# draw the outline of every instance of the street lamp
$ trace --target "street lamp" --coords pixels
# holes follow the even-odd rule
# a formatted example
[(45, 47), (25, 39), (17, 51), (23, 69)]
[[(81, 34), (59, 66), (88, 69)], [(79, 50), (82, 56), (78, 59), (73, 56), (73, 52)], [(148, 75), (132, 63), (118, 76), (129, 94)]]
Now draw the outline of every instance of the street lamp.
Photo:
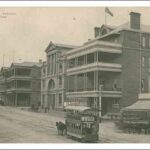
[(99, 87), (99, 93), (98, 104), (97, 109), (98, 107), (98, 114), (99, 118), (102, 116), (101, 111), (102, 109), (101, 108), (102, 94), (102, 89), (103, 85), (100, 84)]

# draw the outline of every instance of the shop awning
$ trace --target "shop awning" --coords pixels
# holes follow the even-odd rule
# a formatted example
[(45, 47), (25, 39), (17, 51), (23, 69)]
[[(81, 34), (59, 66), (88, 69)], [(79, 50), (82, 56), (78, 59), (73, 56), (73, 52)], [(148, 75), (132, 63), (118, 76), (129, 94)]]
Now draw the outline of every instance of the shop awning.
[(140, 100), (135, 103), (129, 106), (122, 109), (123, 110), (150, 110), (150, 100)]
[(66, 110), (70, 110), (83, 111), (91, 109), (90, 107), (82, 106), (69, 106), (65, 107)]

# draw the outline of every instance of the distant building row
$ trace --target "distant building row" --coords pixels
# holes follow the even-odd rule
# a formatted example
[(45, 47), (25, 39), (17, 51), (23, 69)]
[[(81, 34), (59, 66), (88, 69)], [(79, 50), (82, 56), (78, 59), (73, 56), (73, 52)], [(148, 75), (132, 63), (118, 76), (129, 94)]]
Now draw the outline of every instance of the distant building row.
[(19, 106), (23, 107), (33, 105), (31, 104), (36, 104), (40, 103), (40, 99), (41, 83), (41, 68), (42, 64), (41, 62), (37, 63), (31, 62), (24, 62), (22, 63), (12, 63), (10, 67), (2, 67), (0, 73), (0, 98), (3, 102), (4, 100), (5, 105), (12, 106)]

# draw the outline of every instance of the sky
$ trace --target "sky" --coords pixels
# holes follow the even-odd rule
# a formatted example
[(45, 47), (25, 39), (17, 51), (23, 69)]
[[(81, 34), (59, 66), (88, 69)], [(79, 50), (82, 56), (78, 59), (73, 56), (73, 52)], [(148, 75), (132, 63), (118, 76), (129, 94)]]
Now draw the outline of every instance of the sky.
[[(46, 53), (44, 52), (50, 41), (57, 43), (73, 45), (81, 45), (89, 39), (94, 38), (94, 26), (100, 26), (105, 23), (105, 7), (20, 7), (14, 8), (16, 7), (10, 7), (4, 8), (0, 7), (0, 67), (4, 65), (5, 66), (9, 66), (13, 62), (34, 61), (38, 61), (39, 59), (46, 60)], [(133, 11), (141, 13), (141, 23), (144, 24), (150, 25), (150, 21), (149, 17), (150, 11), (150, 7), (138, 7), (140, 8), (134, 7), (109, 7), (114, 16), (112, 17), (107, 15), (107, 24), (110, 25), (116, 26), (120, 25), (129, 21), (129, 12)]]

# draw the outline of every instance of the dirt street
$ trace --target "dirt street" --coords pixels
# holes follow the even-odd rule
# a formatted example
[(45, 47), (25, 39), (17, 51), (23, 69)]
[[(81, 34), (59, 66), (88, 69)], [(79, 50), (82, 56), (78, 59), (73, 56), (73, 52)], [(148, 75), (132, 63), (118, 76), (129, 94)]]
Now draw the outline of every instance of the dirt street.
[(55, 122), (58, 121), (62, 120), (63, 122), (63, 119), (58, 117), (53, 117), (49, 115), (39, 113), (29, 112), (21, 110), (14, 108), (8, 107), (4, 107), (0, 106), (0, 143), (77, 143), (77, 141), (75, 141), (63, 136), (57, 135), (57, 131), (55, 126)]
[[(55, 112), (55, 111), (48, 113), (36, 113), (18, 109), (16, 108), (8, 107), (4, 107), (0, 106), (0, 143), (78, 143), (78, 141), (74, 140), (71, 139), (66, 136), (63, 136), (57, 135), (57, 130), (55, 124), (56, 121), (64, 121), (64, 113), (60, 112)], [(143, 133), (139, 135), (139, 134), (135, 133), (129, 134), (130, 133), (125, 133), (118, 129), (112, 121), (103, 121), (100, 125), (99, 135), (100, 143), (149, 143), (150, 141), (150, 134), (146, 135)]]

